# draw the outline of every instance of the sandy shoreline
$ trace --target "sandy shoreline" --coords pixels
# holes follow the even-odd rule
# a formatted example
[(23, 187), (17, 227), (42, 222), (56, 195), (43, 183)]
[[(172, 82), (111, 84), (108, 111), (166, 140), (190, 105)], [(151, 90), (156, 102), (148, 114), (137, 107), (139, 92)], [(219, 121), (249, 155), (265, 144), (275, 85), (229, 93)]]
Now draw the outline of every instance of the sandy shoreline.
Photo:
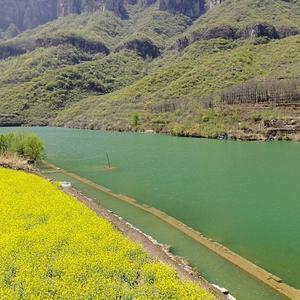
[[(232, 251), (228, 248), (219, 243), (208, 238), (199, 232), (189, 227), (185, 224), (172, 217), (157, 209), (139, 204), (136, 200), (126, 196), (114, 193), (110, 190), (87, 179), (81, 177), (73, 173), (61, 170), (61, 172), (81, 182), (110, 195), (118, 199), (128, 203), (155, 216), (174, 227), (220, 256), (224, 258), (272, 288), (285, 297), (292, 299), (300, 299), (300, 290), (288, 285), (282, 281), (282, 279), (272, 274), (243, 257)], [(48, 163), (46, 163), (48, 167), (56, 169), (55, 165)]]

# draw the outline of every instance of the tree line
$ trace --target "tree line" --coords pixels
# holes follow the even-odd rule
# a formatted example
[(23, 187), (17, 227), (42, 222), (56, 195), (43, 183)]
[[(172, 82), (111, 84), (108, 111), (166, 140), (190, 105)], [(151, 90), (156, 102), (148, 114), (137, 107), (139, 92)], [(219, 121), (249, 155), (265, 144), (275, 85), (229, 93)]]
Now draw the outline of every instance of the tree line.
[(247, 81), (239, 85), (232, 87), (227, 88), (221, 91), (220, 95), (221, 101), (228, 104), (243, 103), (251, 103), (255, 104), (262, 103), (268, 103), (273, 105), (282, 104), (286, 104), (288, 105), (293, 104), (300, 105), (300, 79), (295, 79), (291, 80), (287, 79), (279, 80), (271, 79), (273, 80), (266, 80), (262, 81), (254, 80)]

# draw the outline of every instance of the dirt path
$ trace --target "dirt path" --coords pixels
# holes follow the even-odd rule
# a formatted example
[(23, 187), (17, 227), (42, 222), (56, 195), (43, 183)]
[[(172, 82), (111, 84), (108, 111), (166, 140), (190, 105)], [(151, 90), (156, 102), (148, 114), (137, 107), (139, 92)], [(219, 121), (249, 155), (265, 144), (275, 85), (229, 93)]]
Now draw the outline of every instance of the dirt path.
[(107, 220), (111, 223), (123, 234), (131, 240), (141, 245), (145, 250), (148, 253), (154, 258), (165, 264), (169, 265), (175, 269), (180, 278), (190, 280), (198, 284), (204, 289), (209, 291), (218, 299), (227, 299), (224, 295), (212, 286), (194, 270), (181, 258), (174, 255), (169, 252), (169, 247), (161, 244), (152, 238), (130, 224), (120, 217), (91, 200), (78, 191), (73, 188), (64, 188), (64, 191), (70, 195), (76, 198), (94, 211), (101, 217)]
[[(243, 257), (232, 251), (228, 248), (219, 243), (208, 238), (201, 233), (189, 227), (185, 224), (159, 210), (155, 208), (146, 206), (139, 204), (136, 200), (126, 196), (114, 193), (110, 190), (85, 178), (83, 178), (76, 174), (61, 169), (61, 172), (81, 182), (110, 195), (116, 198), (132, 205), (155, 216), (174, 227), (220, 256), (224, 258), (269, 286), (285, 297), (295, 300), (300, 300), (300, 290), (288, 285), (282, 281), (282, 279), (267, 271)], [(58, 168), (54, 165), (46, 162), (47, 166), (54, 169)]]

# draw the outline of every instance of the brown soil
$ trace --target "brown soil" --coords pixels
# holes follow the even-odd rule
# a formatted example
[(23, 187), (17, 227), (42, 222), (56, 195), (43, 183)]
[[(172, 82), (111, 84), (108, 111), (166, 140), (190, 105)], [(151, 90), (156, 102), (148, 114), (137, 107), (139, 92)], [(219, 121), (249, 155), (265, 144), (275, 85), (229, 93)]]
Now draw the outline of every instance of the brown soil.
[(39, 171), (33, 165), (29, 165), (26, 160), (19, 158), (15, 156), (0, 156), (0, 167), (7, 168), (15, 170), (22, 170), (26, 172), (36, 173)]

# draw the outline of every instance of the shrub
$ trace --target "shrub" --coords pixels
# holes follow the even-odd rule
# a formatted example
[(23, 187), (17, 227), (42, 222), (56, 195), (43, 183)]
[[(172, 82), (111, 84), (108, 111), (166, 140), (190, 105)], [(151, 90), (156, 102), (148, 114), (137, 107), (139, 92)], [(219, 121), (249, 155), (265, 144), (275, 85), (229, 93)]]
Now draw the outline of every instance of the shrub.
[(8, 150), (10, 146), (13, 135), (14, 134), (9, 134), (7, 135), (0, 135), (0, 155), (1, 155), (5, 154)]
[(34, 160), (39, 161), (44, 157), (45, 153), (45, 149), (42, 141), (40, 138), (33, 134), (30, 134), (26, 136), (24, 142), (24, 156)]
[(45, 157), (45, 148), (42, 140), (36, 135), (31, 133), (18, 132), (13, 134), (3, 135), (0, 136), (0, 155), (7, 153), (15, 154), (20, 157), (37, 161), (39, 161)]
[(134, 113), (132, 117), (133, 119), (133, 125), (134, 127), (138, 126), (138, 125), (140, 118), (139, 114), (137, 113), (138, 112)]

